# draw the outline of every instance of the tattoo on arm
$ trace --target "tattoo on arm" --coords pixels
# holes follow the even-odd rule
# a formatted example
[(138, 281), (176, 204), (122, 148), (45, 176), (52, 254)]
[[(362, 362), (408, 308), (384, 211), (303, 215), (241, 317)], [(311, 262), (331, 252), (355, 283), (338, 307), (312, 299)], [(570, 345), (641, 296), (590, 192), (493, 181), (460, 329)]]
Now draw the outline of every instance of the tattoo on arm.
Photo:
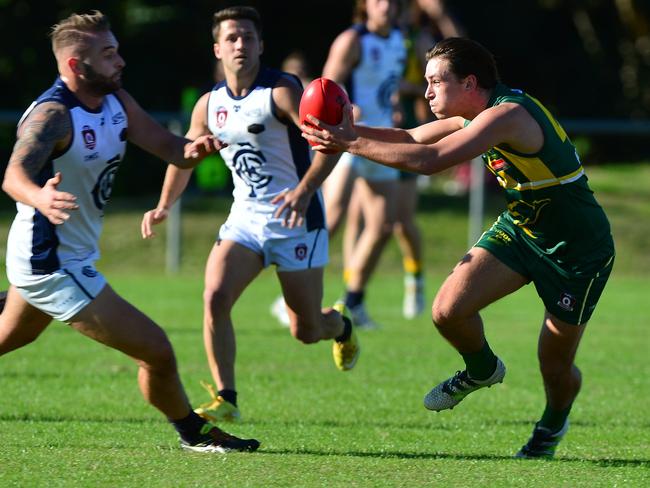
[(37, 176), (46, 163), (53, 152), (64, 144), (71, 134), (72, 126), (70, 116), (66, 107), (58, 103), (46, 102), (35, 107), (22, 124), (19, 137), (13, 149), (8, 165), (19, 166), (32, 181), (36, 181)]

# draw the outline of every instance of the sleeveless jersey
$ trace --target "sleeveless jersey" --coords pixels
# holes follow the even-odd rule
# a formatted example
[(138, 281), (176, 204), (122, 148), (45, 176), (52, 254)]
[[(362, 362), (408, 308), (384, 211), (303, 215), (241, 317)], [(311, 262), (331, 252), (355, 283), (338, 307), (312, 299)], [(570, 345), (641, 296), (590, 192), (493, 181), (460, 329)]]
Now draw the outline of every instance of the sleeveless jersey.
[(17, 213), (10, 230), (7, 249), (7, 266), (28, 274), (48, 274), (72, 262), (99, 258), (98, 242), (103, 223), (104, 208), (110, 196), (116, 171), (125, 151), (127, 123), (126, 111), (116, 95), (107, 95), (101, 107), (94, 111), (83, 105), (59, 77), (50, 89), (43, 93), (27, 110), (21, 119), (20, 124), (38, 104), (46, 102), (57, 102), (68, 107), (71, 124), (71, 140), (67, 148), (60, 154), (53, 154), (38, 176), (37, 184), (42, 185), (57, 172), (61, 172), (62, 180), (56, 189), (76, 195), (79, 208), (70, 212), (70, 219), (60, 225), (54, 225), (36, 209), (22, 203), (17, 203)]
[(393, 28), (388, 37), (382, 37), (369, 31), (365, 25), (359, 24), (351, 27), (358, 32), (360, 48), (360, 60), (353, 70), (346, 86), (350, 100), (361, 108), (361, 119), (357, 122), (363, 125), (392, 127), (393, 104), (391, 98), (397, 91), (405, 69), (407, 55), (405, 42), (401, 30)]
[[(298, 79), (292, 75), (280, 71), (262, 67), (248, 94), (242, 97), (234, 96), (224, 81), (216, 85), (210, 93), (207, 108), (208, 128), (218, 138), (230, 145), (219, 152), (232, 173), (234, 185), (233, 195), (234, 199), (233, 210), (242, 211), (253, 211), (259, 214), (267, 214), (270, 221), (278, 206), (270, 201), (279, 193), (296, 186), (311, 164), (310, 148), (294, 123), (281, 121), (276, 114), (271, 92), (281, 77), (288, 77), (300, 85)], [(312, 199), (306, 214), (306, 229), (311, 230), (324, 227), (324, 214), (318, 191)], [(290, 233), (288, 228), (286, 234), (291, 235), (304, 232), (304, 227)], [(276, 218), (278, 225), (281, 220)]]
[(584, 170), (576, 150), (562, 127), (540, 102), (522, 91), (509, 88), (498, 83), (488, 103), (488, 108), (503, 103), (515, 103), (523, 106), (541, 127), (544, 138), (543, 146), (536, 154), (521, 153), (504, 144), (492, 148), (483, 155), (484, 162), (504, 189), (507, 202), (507, 211), (504, 216), (522, 229), (530, 238), (530, 243), (544, 253), (564, 256), (566, 260), (580, 260), (582, 256), (594, 251), (611, 255), (613, 251), (609, 222), (588, 185)]

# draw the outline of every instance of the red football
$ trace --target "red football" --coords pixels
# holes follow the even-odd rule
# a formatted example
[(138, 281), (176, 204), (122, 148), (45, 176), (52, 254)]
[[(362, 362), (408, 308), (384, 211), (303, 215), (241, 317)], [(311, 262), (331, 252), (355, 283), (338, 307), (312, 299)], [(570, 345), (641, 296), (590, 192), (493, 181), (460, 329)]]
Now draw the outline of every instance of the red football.
[(307, 87), (303, 93), (300, 103), (299, 110), (299, 115), (301, 123), (308, 125), (313, 125), (306, 120), (306, 115), (309, 114), (326, 123), (332, 125), (336, 125), (341, 122), (343, 115), (343, 109), (345, 105), (349, 100), (346, 94), (335, 81), (325, 78), (315, 78)]

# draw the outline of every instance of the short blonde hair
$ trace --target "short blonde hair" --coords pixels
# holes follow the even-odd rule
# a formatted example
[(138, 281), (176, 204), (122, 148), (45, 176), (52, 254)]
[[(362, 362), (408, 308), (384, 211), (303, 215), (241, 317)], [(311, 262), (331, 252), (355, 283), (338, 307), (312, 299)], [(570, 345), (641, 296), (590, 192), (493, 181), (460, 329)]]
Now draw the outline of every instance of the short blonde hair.
[(81, 52), (88, 47), (89, 39), (92, 34), (109, 31), (110, 25), (108, 18), (101, 12), (97, 10), (93, 10), (88, 14), (73, 14), (52, 27), (50, 34), (52, 44), (52, 48), (55, 55), (62, 49), (73, 45), (77, 45)]

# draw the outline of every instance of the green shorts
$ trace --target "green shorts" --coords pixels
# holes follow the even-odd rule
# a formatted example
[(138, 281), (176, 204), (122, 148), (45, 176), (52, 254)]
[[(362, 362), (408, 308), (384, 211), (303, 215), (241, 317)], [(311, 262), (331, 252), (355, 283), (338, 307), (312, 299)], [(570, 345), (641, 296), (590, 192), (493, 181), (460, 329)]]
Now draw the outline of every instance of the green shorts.
[(579, 325), (587, 322), (593, 313), (613, 267), (614, 257), (613, 241), (609, 242), (605, 253), (600, 250), (589, 255), (582, 255), (580, 263), (567, 261), (543, 252), (532, 243), (532, 239), (519, 227), (501, 216), (481, 237), (475, 246), (486, 249), (499, 260), (534, 283), (538, 294), (549, 312), (561, 320), (571, 324)]

